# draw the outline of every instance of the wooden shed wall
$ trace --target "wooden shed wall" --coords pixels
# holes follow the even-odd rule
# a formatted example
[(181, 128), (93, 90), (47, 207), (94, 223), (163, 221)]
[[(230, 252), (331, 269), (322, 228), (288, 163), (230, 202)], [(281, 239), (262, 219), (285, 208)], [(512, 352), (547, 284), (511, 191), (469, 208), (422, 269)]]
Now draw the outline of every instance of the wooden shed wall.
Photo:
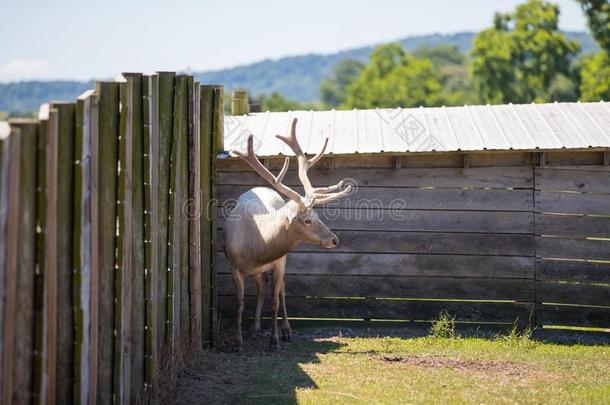
[[(289, 316), (301, 318), (330, 318), (376, 320), (431, 320), (444, 308), (460, 322), (527, 323), (610, 327), (610, 168), (604, 164), (604, 152), (561, 152), (550, 154), (510, 153), (452, 154), (390, 156), (384, 155), (327, 158), (309, 175), (316, 186), (333, 184), (345, 178), (357, 186), (356, 192), (330, 207), (318, 208), (319, 215), (340, 238), (339, 248), (328, 250), (302, 244), (288, 256), (286, 287)], [(235, 158), (219, 162), (219, 212), (227, 214), (233, 200), (252, 186), (265, 185), (263, 180)], [(222, 318), (234, 317), (234, 298), (229, 264), (222, 251), (223, 241), (218, 241), (217, 294)], [(255, 282), (249, 279), (246, 286), (247, 301), (246, 314), (253, 313)], [(295, 171), (289, 171), (284, 182), (298, 189), (299, 183)], [(272, 158), (265, 162), (270, 168), (279, 169), (282, 160)], [(217, 236), (222, 239), (222, 219)], [(586, 165), (573, 168), (574, 163)]]

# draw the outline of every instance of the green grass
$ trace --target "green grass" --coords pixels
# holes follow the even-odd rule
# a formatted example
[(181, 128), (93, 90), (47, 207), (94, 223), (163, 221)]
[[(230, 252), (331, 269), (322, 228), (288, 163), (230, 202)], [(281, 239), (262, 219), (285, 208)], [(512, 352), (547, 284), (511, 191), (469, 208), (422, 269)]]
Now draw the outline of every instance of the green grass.
[(574, 345), (549, 343), (532, 340), (531, 333), (514, 331), (490, 338), (428, 336), (407, 338), (393, 337), (344, 337), (340, 334), (324, 337), (297, 332), (295, 343), (285, 343), (282, 352), (272, 353), (265, 350), (266, 337), (247, 343), (244, 353), (206, 352), (197, 367), (183, 377), (176, 391), (178, 403), (203, 402), (207, 403), (302, 404), (485, 403), (603, 403), (610, 398), (610, 346), (606, 344)]

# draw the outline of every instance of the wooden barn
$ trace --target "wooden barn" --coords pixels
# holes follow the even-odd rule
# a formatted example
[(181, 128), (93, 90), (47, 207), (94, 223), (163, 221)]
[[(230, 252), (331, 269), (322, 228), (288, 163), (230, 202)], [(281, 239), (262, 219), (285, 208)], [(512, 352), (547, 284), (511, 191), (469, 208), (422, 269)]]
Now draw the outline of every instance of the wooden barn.
[[(286, 281), (288, 315), (295, 318), (364, 321), (430, 321), (444, 308), (459, 322), (610, 327), (610, 103), (601, 102), (334, 111), (265, 112), (225, 117), (224, 150), (245, 150), (247, 135), (254, 134), (256, 152), (267, 167), (278, 172), (291, 149), (274, 137), (288, 132), (291, 119), (298, 118), (297, 136), (306, 154), (319, 152), (326, 136), (330, 137), (328, 155), (309, 174), (315, 186), (331, 185), (347, 177), (356, 189), (350, 196), (319, 210), (320, 216), (340, 238), (339, 248), (329, 250), (301, 244), (288, 258)], [(220, 213), (227, 215), (232, 200), (251, 187), (267, 184), (241, 160), (228, 154), (218, 162)], [(218, 220), (216, 282), (219, 309), (223, 319), (234, 317), (234, 295), (229, 265), (222, 251), (222, 218)], [(255, 283), (249, 279), (246, 283), (246, 314), (253, 314)], [(295, 161), (283, 182), (299, 188)]]

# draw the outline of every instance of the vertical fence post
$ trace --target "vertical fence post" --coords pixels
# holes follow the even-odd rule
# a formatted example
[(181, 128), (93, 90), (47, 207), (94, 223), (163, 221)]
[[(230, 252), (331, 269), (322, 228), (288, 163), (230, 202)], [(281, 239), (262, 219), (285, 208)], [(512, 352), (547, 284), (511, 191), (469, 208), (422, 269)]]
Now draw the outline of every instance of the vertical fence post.
[(212, 122), (212, 153), (211, 157), (212, 167), (210, 178), (213, 204), (210, 215), (212, 224), (211, 247), (212, 253), (211, 258), (212, 260), (211, 265), (212, 269), (210, 282), (212, 293), (212, 319), (213, 323), (212, 328), (216, 331), (217, 312), (217, 296), (215, 288), (216, 284), (216, 278), (215, 261), (217, 249), (216, 242), (216, 228), (217, 214), (218, 192), (217, 154), (224, 151), (224, 86), (214, 86), (213, 95)]
[(202, 161), (200, 130), (201, 125), (200, 106), (201, 88), (198, 82), (190, 83), (189, 103), (190, 107), (189, 116), (189, 146), (190, 196), (188, 210), (190, 221), (189, 225), (190, 239), (189, 248), (190, 264), (190, 296), (191, 330), (190, 328), (191, 343), (197, 350), (201, 350), (202, 346), (202, 264), (201, 225), (205, 212), (202, 207), (201, 168)]
[(244, 89), (236, 89), (232, 91), (231, 104), (231, 115), (235, 115), (233, 116), (248, 114), (250, 111), (248, 93), (248, 91)]
[(36, 242), (37, 176), (37, 152), (38, 122), (34, 120), (10, 120), (10, 125), (16, 130), (10, 134), (11, 140), (9, 189), (7, 242), (8, 254), (5, 273), (4, 341), (3, 370), (3, 403), (29, 403), (32, 399), (33, 385), (34, 313), (35, 267), (36, 259), (35, 246)]
[(111, 82), (97, 82), (96, 91), (98, 101), (97, 126), (97, 141), (93, 138), (92, 153), (93, 159), (91, 164), (93, 180), (97, 182), (97, 204), (93, 205), (92, 220), (98, 222), (97, 231), (92, 231), (97, 238), (99, 282), (98, 302), (99, 312), (98, 329), (97, 384), (96, 403), (103, 404), (111, 404), (113, 400), (113, 373), (116, 368), (113, 361), (114, 351), (114, 301), (116, 230), (119, 125), (119, 83)]
[(0, 400), (4, 401), (5, 398), (3, 389), (6, 384), (4, 376), (5, 337), (4, 332), (5, 310), (5, 280), (7, 272), (7, 236), (8, 208), (8, 186), (9, 178), (10, 134), (11, 130), (8, 122), (0, 122), (0, 297), (4, 297), (0, 301)]

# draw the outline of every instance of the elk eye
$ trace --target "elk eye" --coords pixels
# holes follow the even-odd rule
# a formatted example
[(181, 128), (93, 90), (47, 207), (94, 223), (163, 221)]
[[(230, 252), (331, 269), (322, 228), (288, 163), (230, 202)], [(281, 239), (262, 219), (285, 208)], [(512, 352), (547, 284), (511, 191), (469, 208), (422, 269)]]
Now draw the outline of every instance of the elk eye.
[(304, 219), (304, 223), (307, 225), (311, 225), (312, 222), (311, 219)]

